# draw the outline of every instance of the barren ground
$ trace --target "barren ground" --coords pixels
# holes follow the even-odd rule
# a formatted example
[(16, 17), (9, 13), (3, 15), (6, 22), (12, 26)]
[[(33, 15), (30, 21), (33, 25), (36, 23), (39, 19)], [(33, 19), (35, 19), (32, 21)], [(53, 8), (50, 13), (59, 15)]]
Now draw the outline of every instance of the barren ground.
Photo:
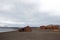
[(44, 30), (42, 31), (37, 29), (33, 29), (33, 31), (31, 32), (17, 32), (19, 31), (10, 32), (0, 33), (0, 40), (60, 40), (60, 32), (51, 32), (47, 30), (46, 31)]

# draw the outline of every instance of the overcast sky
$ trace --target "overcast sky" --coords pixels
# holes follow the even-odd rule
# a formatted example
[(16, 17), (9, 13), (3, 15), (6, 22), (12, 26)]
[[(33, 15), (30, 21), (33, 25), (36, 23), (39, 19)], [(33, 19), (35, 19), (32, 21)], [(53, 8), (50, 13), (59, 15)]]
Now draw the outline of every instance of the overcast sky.
[(13, 27), (11, 26), (17, 27), (15, 26), (21, 27), (28, 26), (26, 25), (33, 26), (38, 26), (42, 25), (55, 24), (60, 24), (60, 0), (0, 0), (0, 26), (7, 26), (11, 27), (9, 26)]

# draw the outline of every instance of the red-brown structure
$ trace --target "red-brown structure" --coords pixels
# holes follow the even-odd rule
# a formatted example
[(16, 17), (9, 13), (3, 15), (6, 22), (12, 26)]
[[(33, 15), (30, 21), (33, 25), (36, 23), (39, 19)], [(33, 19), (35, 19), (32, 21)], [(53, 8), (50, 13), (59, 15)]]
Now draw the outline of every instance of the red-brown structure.
[(25, 32), (31, 32), (32, 30), (30, 26), (26, 26), (24, 29)]
[(30, 26), (25, 26), (27, 27), (21, 28), (17, 31), (22, 32), (31, 32), (32, 30)]
[(24, 28), (21, 28), (17, 30), (20, 32), (24, 32)]
[(40, 29), (47, 29), (58, 30), (59, 28), (59, 26), (57, 25), (49, 25), (45, 26), (40, 26)]
[(40, 29), (45, 29), (45, 26), (40, 26)]

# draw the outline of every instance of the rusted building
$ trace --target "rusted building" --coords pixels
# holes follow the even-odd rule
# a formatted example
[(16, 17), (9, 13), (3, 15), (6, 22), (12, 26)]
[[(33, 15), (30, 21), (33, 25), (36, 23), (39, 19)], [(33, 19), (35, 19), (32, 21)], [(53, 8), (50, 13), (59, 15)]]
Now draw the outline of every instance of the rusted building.
[(31, 32), (32, 30), (30, 26), (25, 26), (27, 27), (21, 28), (17, 31), (22, 32)]
[(31, 32), (32, 30), (30, 26), (26, 26), (25, 28), (24, 26), (24, 31), (27, 32)]
[(40, 26), (40, 29), (47, 29), (58, 30), (59, 28), (59, 26), (57, 25), (49, 25), (45, 26)]

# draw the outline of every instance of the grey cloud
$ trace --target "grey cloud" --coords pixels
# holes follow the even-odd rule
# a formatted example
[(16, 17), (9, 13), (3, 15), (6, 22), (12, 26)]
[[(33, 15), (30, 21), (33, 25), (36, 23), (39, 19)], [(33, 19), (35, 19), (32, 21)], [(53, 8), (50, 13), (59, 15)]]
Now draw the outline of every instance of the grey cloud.
[(37, 8), (37, 4), (29, 4), (16, 2), (16, 0), (9, 0), (5, 1), (7, 0), (4, 1), (0, 0), (3, 4), (4, 3), (8, 4), (6, 3), (14, 5), (15, 7), (13, 10), (8, 12), (9, 11), (1, 11), (0, 9), (0, 16), (6, 17), (7, 19), (18, 22), (25, 22), (27, 24), (19, 24), (21, 25), (17, 24), (7, 24), (5, 25), (12, 26), (24, 26), (28, 25), (33, 26), (37, 26), (51, 24), (60, 24), (59, 21), (60, 23), (60, 18), (58, 17), (51, 16), (47, 15), (50, 13), (40, 13)]

